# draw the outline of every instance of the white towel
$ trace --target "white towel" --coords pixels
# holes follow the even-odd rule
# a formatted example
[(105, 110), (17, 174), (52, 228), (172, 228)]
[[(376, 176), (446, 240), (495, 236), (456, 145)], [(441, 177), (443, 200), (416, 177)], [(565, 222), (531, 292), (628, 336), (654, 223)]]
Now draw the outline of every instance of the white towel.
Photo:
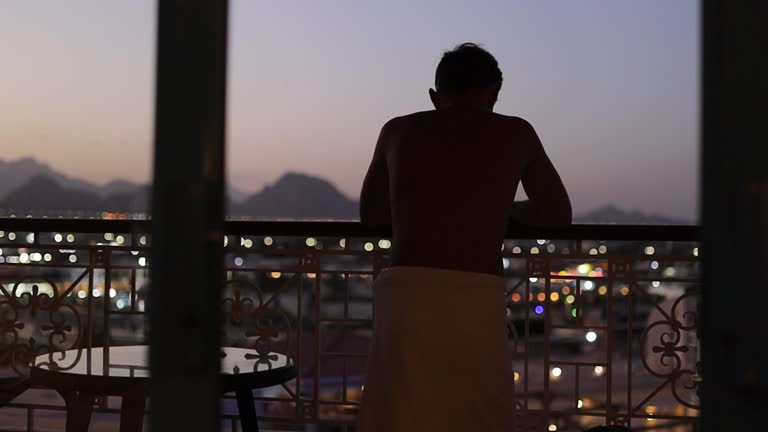
[(497, 432), (512, 430), (514, 403), (513, 373), (507, 347), (505, 319), (506, 314), (502, 279), (494, 275), (420, 267), (393, 267), (381, 272), (374, 284), (374, 331), (359, 420), (360, 432), (404, 432), (409, 431), (430, 432), (470, 431)]

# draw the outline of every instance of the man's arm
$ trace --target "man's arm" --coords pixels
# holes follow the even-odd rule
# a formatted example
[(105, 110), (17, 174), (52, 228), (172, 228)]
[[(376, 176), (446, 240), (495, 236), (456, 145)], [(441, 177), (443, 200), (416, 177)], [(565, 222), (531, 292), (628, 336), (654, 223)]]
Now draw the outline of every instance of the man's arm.
[(389, 183), (389, 178), (386, 157), (386, 148), (390, 125), (390, 121), (382, 127), (375, 149), (373, 157), (365, 178), (360, 196), (360, 220), (363, 225), (377, 227), (391, 227), (391, 217)]
[(560, 227), (570, 225), (572, 220), (572, 208), (567, 192), (558, 173), (544, 150), (543, 146), (534, 129), (529, 123), (525, 122), (524, 127), (524, 136), (529, 152), (529, 160), (524, 169), (521, 180), (525, 192), (530, 200), (513, 203), (510, 216), (514, 222), (532, 226)]

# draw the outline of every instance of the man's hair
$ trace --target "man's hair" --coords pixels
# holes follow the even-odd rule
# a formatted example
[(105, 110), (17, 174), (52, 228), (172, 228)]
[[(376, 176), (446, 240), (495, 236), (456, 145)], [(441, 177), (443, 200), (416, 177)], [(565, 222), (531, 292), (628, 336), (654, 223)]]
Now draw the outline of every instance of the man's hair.
[(501, 88), (503, 78), (496, 59), (486, 50), (473, 43), (463, 43), (452, 50), (445, 52), (436, 69), (435, 84), (437, 90), (456, 92), (463, 92), (491, 87)]

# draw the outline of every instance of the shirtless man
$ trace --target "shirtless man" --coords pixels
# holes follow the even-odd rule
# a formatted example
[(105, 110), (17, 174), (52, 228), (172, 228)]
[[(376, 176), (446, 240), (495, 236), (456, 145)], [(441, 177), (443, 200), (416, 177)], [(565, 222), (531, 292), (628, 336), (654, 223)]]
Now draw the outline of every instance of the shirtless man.
[[(435, 88), (428, 91), (435, 109), (391, 119), (382, 128), (361, 193), (360, 216), (363, 225), (393, 228), (392, 268), (383, 271), (374, 284), (375, 308), (374, 332), (360, 422), (361, 431), (502, 431), (510, 428), (512, 404), (510, 363), (505, 353), (501, 247), (509, 222), (535, 226), (565, 226), (571, 224), (571, 205), (566, 191), (532, 126), (524, 119), (493, 113), (503, 77), (494, 56), (476, 45), (465, 43), (444, 54), (436, 70)], [(523, 185), (528, 201), (513, 202), (519, 183)], [(455, 358), (462, 352), (475, 352), (477, 361)]]

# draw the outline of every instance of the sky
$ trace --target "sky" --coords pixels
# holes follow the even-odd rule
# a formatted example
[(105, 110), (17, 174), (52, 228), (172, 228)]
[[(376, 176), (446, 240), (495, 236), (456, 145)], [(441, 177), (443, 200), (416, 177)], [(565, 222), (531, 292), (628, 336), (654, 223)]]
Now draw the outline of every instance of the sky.
[[(496, 112), (524, 117), (533, 124), (565, 183), (577, 214), (608, 204), (696, 221), (698, 200), (699, 8), (697, 0), (493, 0), (287, 1), (231, 0), (228, 97), (227, 168), (231, 185), (254, 192), (289, 170), (325, 177), (356, 199), (382, 123), (392, 117), (431, 108), (427, 92), (442, 52), (464, 41), (479, 42), (497, 57), (505, 78)], [(115, 178), (146, 182), (151, 180), (155, 39), (155, 0), (2, 0), (0, 6), (0, 157), (6, 161), (30, 155), (64, 173), (103, 183)]]

